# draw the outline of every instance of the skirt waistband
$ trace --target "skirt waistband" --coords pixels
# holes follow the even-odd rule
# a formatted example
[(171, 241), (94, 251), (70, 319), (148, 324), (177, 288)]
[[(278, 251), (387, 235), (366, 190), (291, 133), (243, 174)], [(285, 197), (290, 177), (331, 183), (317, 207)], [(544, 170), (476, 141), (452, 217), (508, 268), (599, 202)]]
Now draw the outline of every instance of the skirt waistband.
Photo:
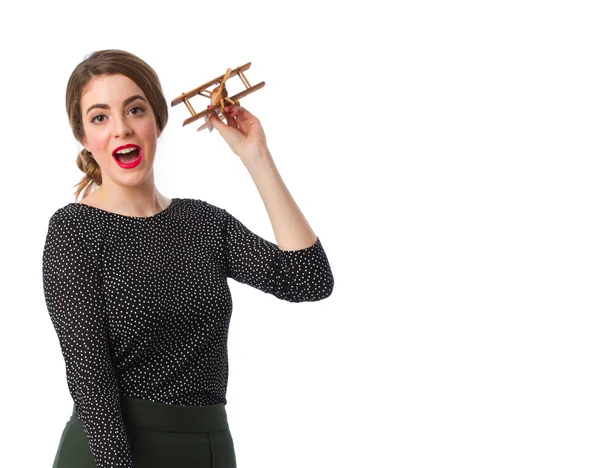
[[(128, 397), (121, 397), (121, 404), (124, 420), (126, 425), (142, 429), (180, 433), (201, 433), (214, 432), (229, 429), (226, 410), (224, 403), (202, 406), (191, 406), (175, 405), (149, 401), (141, 399)], [(71, 416), (77, 418), (75, 405)]]

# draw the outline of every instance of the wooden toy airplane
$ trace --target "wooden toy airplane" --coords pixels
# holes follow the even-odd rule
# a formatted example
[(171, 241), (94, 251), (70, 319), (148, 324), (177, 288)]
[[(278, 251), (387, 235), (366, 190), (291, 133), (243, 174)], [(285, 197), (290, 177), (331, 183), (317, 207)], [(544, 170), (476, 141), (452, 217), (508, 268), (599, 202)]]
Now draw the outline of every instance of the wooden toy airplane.
[[(202, 126), (198, 128), (198, 132), (208, 127), (212, 133), (213, 127), (208, 120), (209, 113), (215, 113), (221, 120), (225, 120), (224, 111), (224, 107), (228, 105), (239, 105), (239, 99), (265, 86), (264, 81), (252, 86), (250, 84), (243, 73), (251, 67), (251, 61), (232, 70), (228, 68), (225, 74), (218, 77), (178, 97), (171, 102), (171, 107), (184, 102), (191, 115), (192, 116), (184, 120), (183, 125), (184, 126), (197, 120), (204, 117), (205, 122)], [(225, 84), (228, 78), (236, 76), (238, 76), (247, 89), (229, 98)], [(194, 110), (188, 99), (197, 95), (201, 95), (210, 99), (210, 103), (205, 110), (198, 113)], [(210, 91), (206, 89), (214, 85), (218, 85)]]

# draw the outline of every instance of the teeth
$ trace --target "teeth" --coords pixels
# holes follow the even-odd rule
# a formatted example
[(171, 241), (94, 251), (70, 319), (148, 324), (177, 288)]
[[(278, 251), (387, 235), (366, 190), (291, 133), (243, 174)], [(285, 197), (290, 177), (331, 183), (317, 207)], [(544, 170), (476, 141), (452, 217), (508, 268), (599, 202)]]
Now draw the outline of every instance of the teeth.
[(121, 150), (115, 153), (116, 154), (126, 154), (131, 152), (137, 149), (138, 148), (133, 147), (129, 147)]

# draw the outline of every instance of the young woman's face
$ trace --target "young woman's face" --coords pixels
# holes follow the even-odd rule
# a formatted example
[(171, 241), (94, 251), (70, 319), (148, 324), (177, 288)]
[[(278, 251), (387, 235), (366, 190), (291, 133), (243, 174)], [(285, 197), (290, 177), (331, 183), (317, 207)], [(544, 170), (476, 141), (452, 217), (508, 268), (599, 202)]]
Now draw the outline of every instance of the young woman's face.
[[(153, 111), (143, 91), (129, 78), (120, 74), (92, 78), (81, 99), (82, 121), (85, 135), (81, 143), (91, 153), (101, 169), (103, 181), (108, 177), (114, 182), (121, 185), (136, 186), (141, 184), (152, 170), (157, 144), (157, 139), (160, 134)], [(134, 151), (127, 156), (118, 157), (124, 163), (134, 160), (134, 156), (142, 156), (138, 163), (135, 167), (125, 168), (119, 165), (114, 153), (126, 145), (134, 145)]]

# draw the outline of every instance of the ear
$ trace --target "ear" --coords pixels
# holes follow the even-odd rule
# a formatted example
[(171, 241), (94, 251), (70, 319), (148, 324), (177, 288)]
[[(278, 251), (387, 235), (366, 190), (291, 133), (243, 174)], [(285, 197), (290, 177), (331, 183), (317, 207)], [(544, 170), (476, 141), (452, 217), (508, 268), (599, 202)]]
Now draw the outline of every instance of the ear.
[(87, 147), (87, 140), (85, 136), (80, 140), (80, 143), (85, 149), (89, 151), (89, 149)]

